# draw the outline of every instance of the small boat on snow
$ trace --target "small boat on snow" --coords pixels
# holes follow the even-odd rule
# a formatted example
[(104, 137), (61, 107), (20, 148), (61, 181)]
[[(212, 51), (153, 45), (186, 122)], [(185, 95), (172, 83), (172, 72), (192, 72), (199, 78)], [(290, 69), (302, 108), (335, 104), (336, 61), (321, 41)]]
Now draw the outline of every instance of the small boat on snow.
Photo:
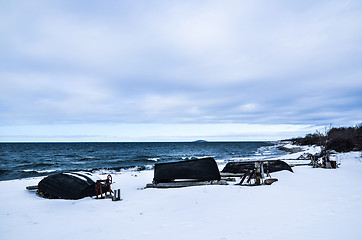
[[(38, 184), (38, 194), (46, 198), (59, 199), (80, 199), (85, 197), (89, 197), (98, 195), (97, 190), (97, 181), (99, 178), (95, 176), (90, 173), (82, 172), (75, 172), (71, 173), (60, 173), (48, 176), (41, 180)], [(107, 188), (106, 184), (101, 184), (103, 192), (107, 192)]]
[(147, 185), (148, 188), (173, 188), (194, 186), (207, 185), (223, 185), (228, 184), (224, 181), (221, 178), (219, 170), (215, 160), (209, 156), (209, 158), (193, 159), (193, 160), (165, 163), (155, 164), (154, 170), (154, 174), (153, 183)]
[(155, 164), (154, 171), (154, 179), (153, 179), (155, 183), (165, 182), (169, 182), (177, 180), (184, 180), (203, 181), (220, 180), (221, 178), (219, 170), (215, 160), (209, 156), (208, 158), (204, 158), (185, 161)]
[(259, 161), (253, 161), (233, 162), (228, 162), (222, 171), (222, 173), (246, 173), (252, 171), (255, 167), (255, 162), (259, 162), (263, 165), (263, 169), (268, 172), (270, 173), (285, 170), (292, 172), (293, 172), (292, 168), (285, 162), (280, 160), (263, 160)]

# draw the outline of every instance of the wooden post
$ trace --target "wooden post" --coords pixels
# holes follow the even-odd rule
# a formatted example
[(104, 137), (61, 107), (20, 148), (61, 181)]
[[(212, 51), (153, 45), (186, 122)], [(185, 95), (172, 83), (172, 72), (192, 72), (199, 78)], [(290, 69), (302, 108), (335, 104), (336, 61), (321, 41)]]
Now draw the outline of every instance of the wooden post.
[(247, 172), (246, 174), (245, 172), (239, 184), (242, 185), (242, 184), (250, 172)]
[(250, 173), (248, 178), (247, 183), (250, 183), (250, 181), (255, 172), (255, 169), (253, 169)]
[(261, 166), (260, 168), (261, 163), (259, 162), (255, 162), (256, 173), (255, 176), (256, 174), (255, 179), (255, 183), (256, 185), (260, 185), (261, 183)]
[[(265, 178), (264, 171), (264, 165), (263, 167), (264, 163), (262, 161), (261, 166), (261, 178), (264, 179)], [(267, 163), (267, 162), (266, 161), (266, 163)]]
[(114, 190), (114, 194), (112, 198), (112, 201), (120, 201), (121, 200), (121, 196), (120, 189), (116, 190)]

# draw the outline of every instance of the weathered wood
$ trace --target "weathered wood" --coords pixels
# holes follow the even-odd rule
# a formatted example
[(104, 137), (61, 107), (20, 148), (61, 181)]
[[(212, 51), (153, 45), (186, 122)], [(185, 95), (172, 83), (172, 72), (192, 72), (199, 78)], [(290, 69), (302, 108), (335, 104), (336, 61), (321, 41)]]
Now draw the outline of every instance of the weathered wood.
[[(41, 180), (38, 184), (38, 192), (41, 196), (52, 199), (73, 199), (73, 200), (94, 196), (97, 194), (95, 187), (95, 182), (90, 178), (91, 174), (85, 173), (60, 173), (48, 176)], [(106, 192), (106, 186), (102, 186), (102, 190)]]
[(270, 185), (275, 182), (279, 180), (275, 178), (268, 178), (270, 179), (265, 179), (264, 182), (265, 185)]
[(337, 162), (335, 161), (330, 161), (332, 169), (336, 169), (337, 167)]
[(250, 182), (252, 178), (255, 173), (255, 169), (251, 171), (248, 178), (247, 182), (249, 183)]
[(258, 162), (256, 162), (255, 165), (255, 171), (256, 169), (255, 176), (255, 183), (256, 185), (260, 185), (261, 183), (262, 176), (261, 173), (262, 175), (261, 170), (261, 166), (262, 164)]
[(184, 161), (161, 163), (155, 164), (154, 169), (154, 176), (153, 181), (159, 183), (164, 183), (171, 182), (175, 180), (183, 179), (187, 179), (201, 181), (205, 181), (220, 180), (221, 178), (220, 173), (218, 167), (214, 158), (209, 157), (207, 158), (203, 158)]
[(37, 190), (38, 189), (38, 185), (34, 186), (27, 186), (26, 189), (29, 190)]
[(112, 197), (112, 201), (121, 201), (121, 196), (120, 189), (116, 190), (114, 190), (114, 193)]
[(222, 178), (225, 177), (243, 177), (244, 174), (242, 173), (234, 173), (220, 172), (220, 174)]
[(211, 185), (228, 185), (226, 181), (222, 180), (214, 180), (212, 181), (178, 181), (163, 183), (154, 183), (148, 184), (147, 183), (146, 188), (177, 188), (194, 186)]
[(235, 177), (222, 177), (221, 180), (228, 181), (230, 181), (235, 182), (236, 181)]
[(282, 161), (278, 160), (259, 160), (257, 161), (250, 161), (232, 162), (228, 162), (222, 171), (222, 173), (244, 173), (256, 168), (256, 164), (260, 165), (263, 164), (264, 171), (268, 171), (270, 173), (285, 170), (289, 170), (287, 171), (293, 172), (293, 171), (290, 166), (286, 163)]
[(244, 181), (248, 175), (249, 174), (245, 173), (240, 182), (239, 185), (242, 185)]
[(289, 164), (291, 168), (292, 167), (303, 166), (309, 166), (312, 164), (308, 163), (303, 163), (305, 164)]

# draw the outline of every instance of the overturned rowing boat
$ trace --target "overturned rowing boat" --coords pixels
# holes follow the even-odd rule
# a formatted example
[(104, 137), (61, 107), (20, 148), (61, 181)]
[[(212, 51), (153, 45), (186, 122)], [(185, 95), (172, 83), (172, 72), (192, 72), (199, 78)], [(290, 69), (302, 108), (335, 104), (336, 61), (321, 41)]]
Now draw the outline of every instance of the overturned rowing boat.
[(255, 168), (255, 164), (256, 162), (260, 162), (262, 164), (264, 171), (266, 171), (270, 173), (285, 170), (292, 172), (293, 172), (292, 168), (286, 163), (284, 161), (278, 160), (263, 160), (259, 161), (254, 161), (236, 162), (228, 162), (222, 171), (222, 173), (230, 173), (239, 174), (239, 173), (243, 174), (251, 171)]
[[(85, 197), (89, 197), (98, 195), (97, 190), (97, 177), (89, 173), (83, 172), (77, 172), (73, 173), (60, 173), (48, 176), (41, 180), (38, 184), (38, 194), (46, 198), (67, 199), (80, 199)], [(102, 183), (101, 187), (104, 193), (107, 191), (107, 186)]]
[[(222, 171), (222, 176), (239, 176), (241, 179), (239, 185), (243, 185), (244, 181), (248, 178), (246, 182), (250, 186), (262, 185), (262, 184), (266, 185), (270, 185), (275, 182), (279, 179), (271, 178), (270, 173), (279, 171), (286, 170), (293, 172), (290, 166), (286, 163), (282, 161), (278, 160), (260, 160), (258, 161), (234, 162), (230, 162), (226, 165)], [(265, 179), (265, 174), (270, 178)], [(253, 183), (250, 181), (253, 180)]]
[(154, 173), (153, 183), (146, 186), (149, 187), (164, 188), (175, 187), (181, 187), (203, 185), (224, 184), (224, 182), (220, 182), (221, 178), (219, 170), (217, 164), (213, 158), (209, 157), (210, 158), (204, 158), (185, 161), (155, 164)]
[(194, 180), (199, 181), (220, 180), (220, 173), (216, 163), (213, 158), (209, 157), (209, 158), (196, 159), (192, 160), (176, 162), (165, 163), (155, 164), (154, 173), (154, 182), (168, 182), (176, 180)]

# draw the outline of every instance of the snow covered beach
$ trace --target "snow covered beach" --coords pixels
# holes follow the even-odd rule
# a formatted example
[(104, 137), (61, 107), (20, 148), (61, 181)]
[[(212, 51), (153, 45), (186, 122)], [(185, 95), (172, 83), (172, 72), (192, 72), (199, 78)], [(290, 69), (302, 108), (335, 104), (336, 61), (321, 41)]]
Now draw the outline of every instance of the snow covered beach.
[[(246, 187), (232, 185), (224, 186), (202, 186), (174, 189), (143, 189), (153, 179), (153, 171), (127, 172), (113, 175), (113, 189), (121, 188), (123, 201), (113, 202), (109, 199), (99, 200), (88, 198), (77, 200), (52, 200), (40, 198), (33, 192), (26, 190), (26, 186), (37, 184), (43, 178), (35, 178), (0, 182), (0, 239), (148, 239), (342, 239), (361, 239), (362, 233), (359, 220), (362, 215), (362, 161), (361, 152), (352, 152), (336, 155), (341, 165), (338, 169), (324, 169), (307, 166), (293, 167), (294, 173), (284, 171), (271, 174), (280, 180), (269, 186)], [(296, 158), (303, 153), (293, 153), (280, 158)]]

